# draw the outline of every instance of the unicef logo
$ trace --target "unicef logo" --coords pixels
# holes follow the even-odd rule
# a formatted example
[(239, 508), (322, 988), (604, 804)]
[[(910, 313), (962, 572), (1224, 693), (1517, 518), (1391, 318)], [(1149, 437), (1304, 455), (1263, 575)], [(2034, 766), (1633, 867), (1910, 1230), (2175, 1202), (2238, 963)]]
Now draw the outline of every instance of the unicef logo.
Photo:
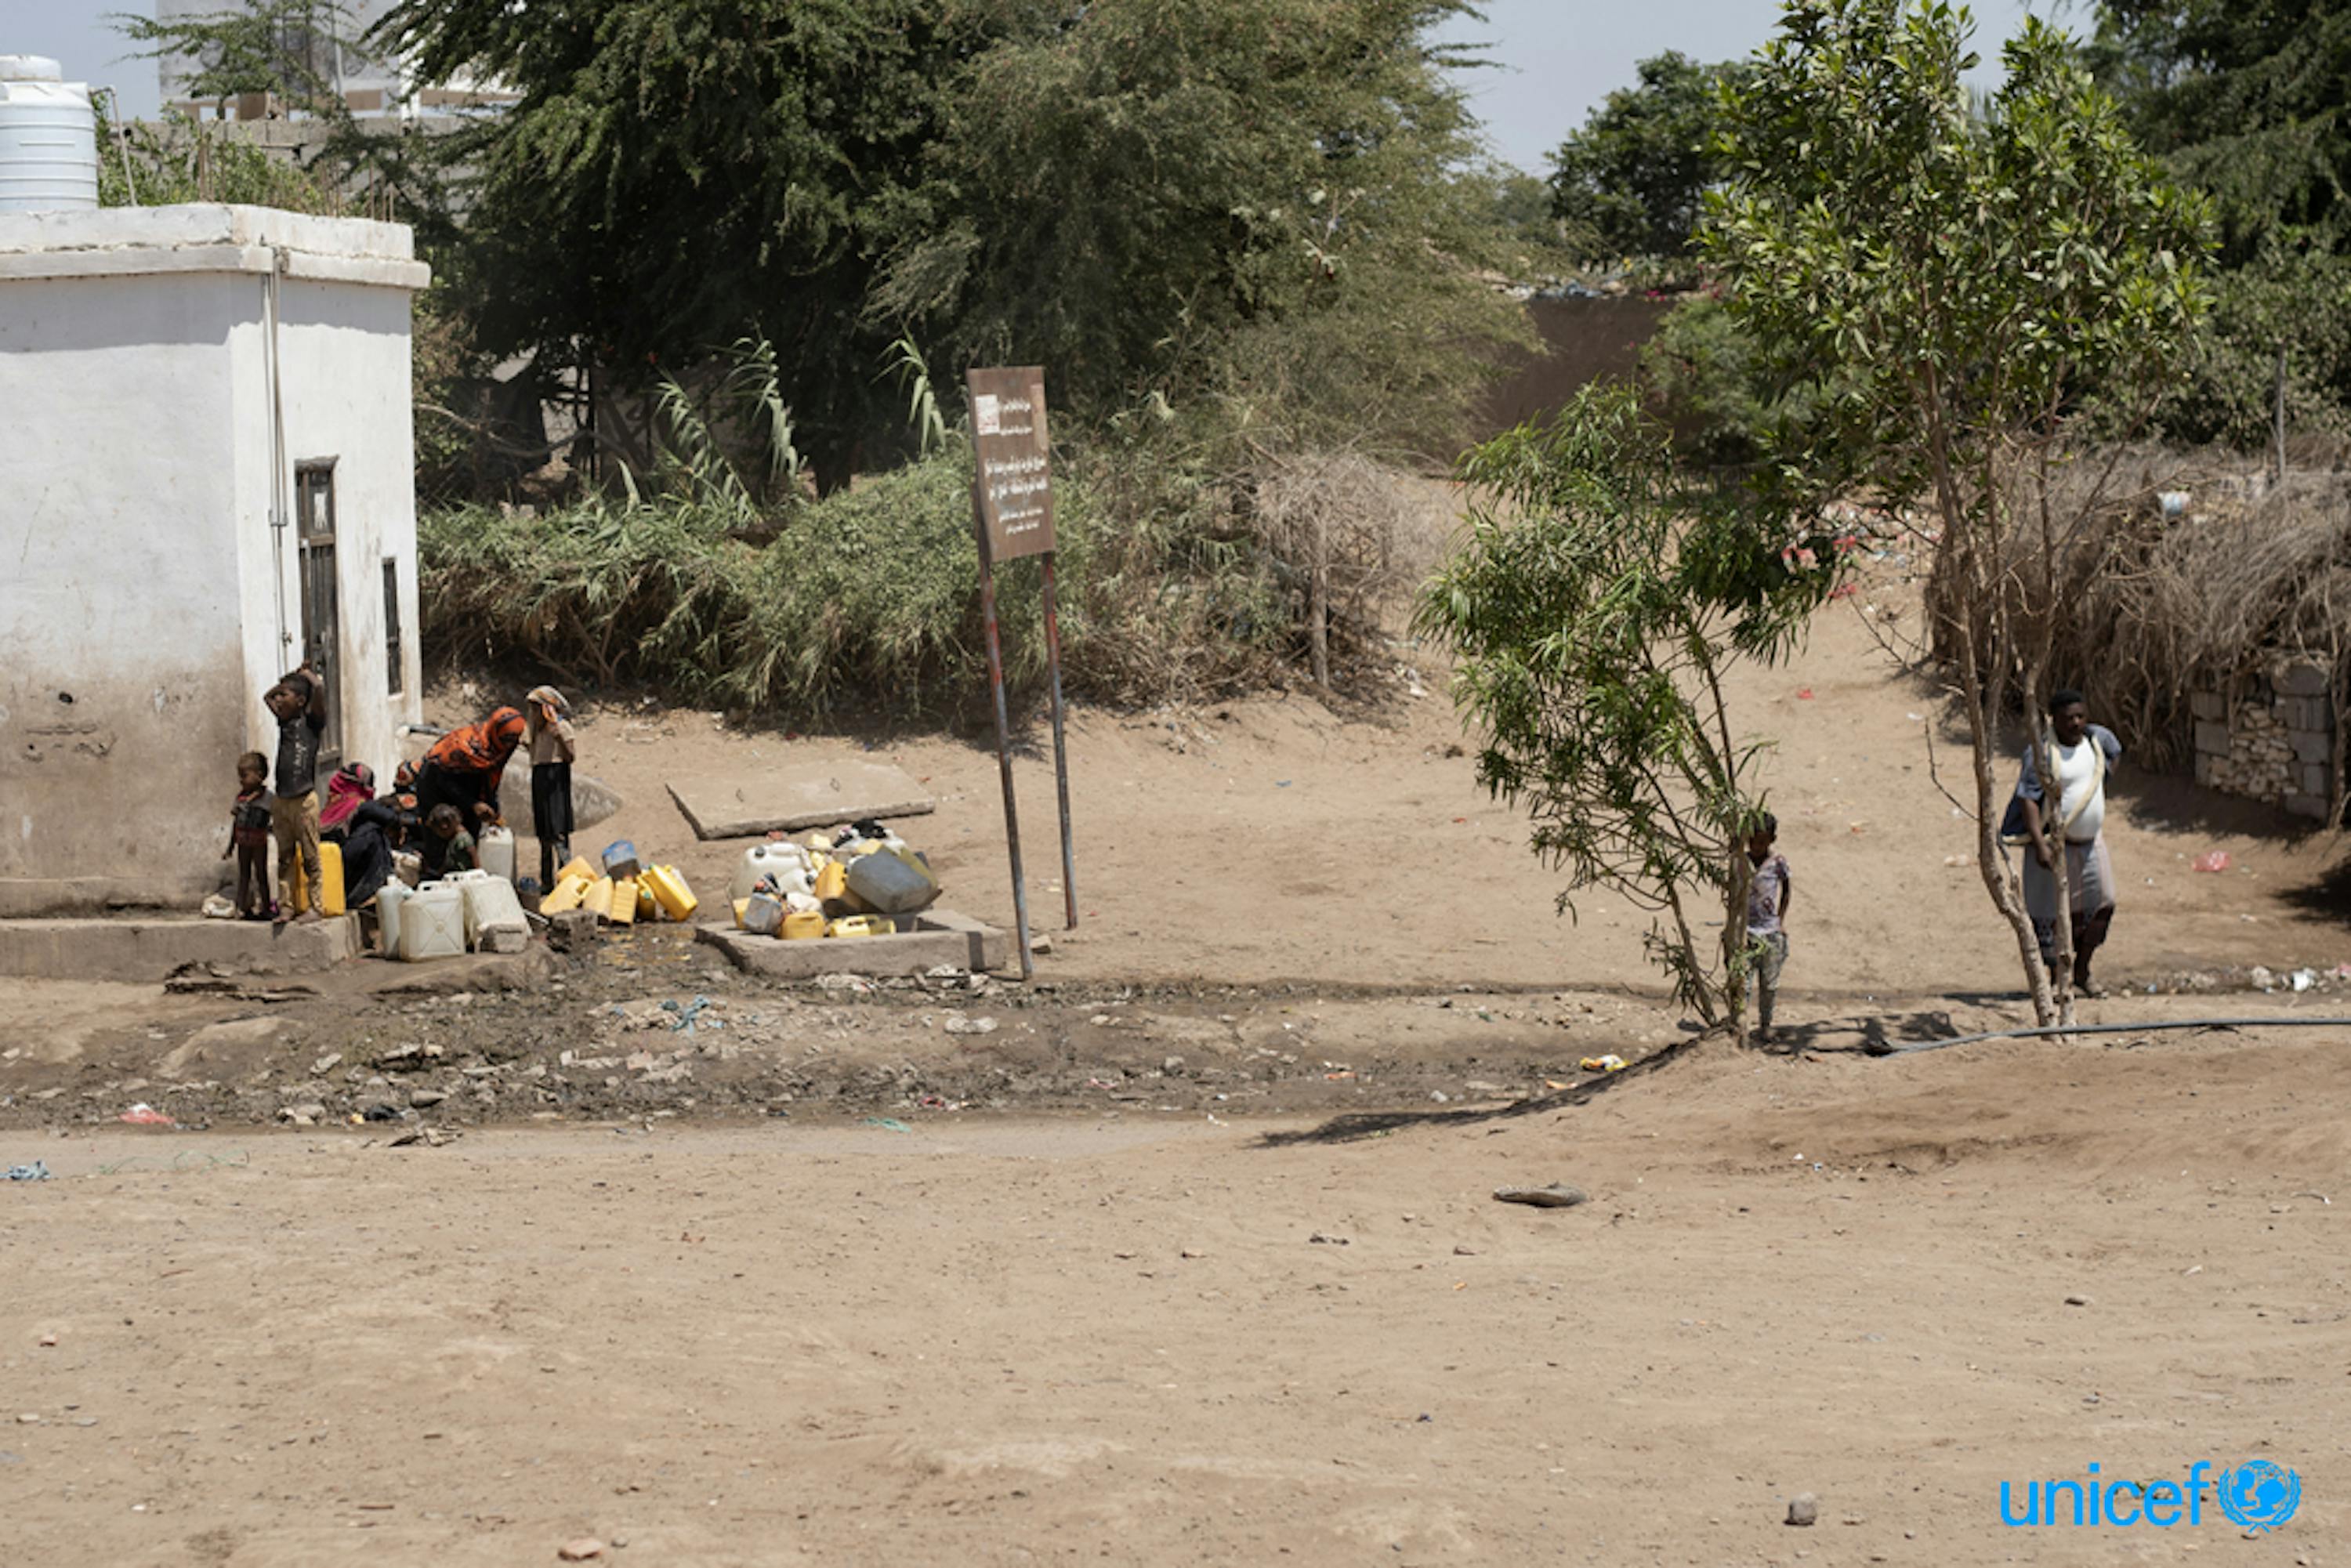
[(2258, 1458), (2244, 1463), (2220, 1475), (2216, 1490), (2220, 1509), (2233, 1523), (2249, 1530), (2266, 1531), (2288, 1521), (2297, 1511), (2301, 1496), (2298, 1472)]

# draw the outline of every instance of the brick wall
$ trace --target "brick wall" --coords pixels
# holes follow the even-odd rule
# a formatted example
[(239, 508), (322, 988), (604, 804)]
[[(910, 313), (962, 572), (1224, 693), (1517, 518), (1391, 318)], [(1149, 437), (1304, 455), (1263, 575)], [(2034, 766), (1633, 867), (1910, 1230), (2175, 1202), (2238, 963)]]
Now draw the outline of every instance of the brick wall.
[(2275, 803), (2298, 815), (2325, 821), (2333, 797), (2335, 717), (2331, 677), (2323, 664), (2290, 659), (2235, 695), (2199, 690), (2191, 698), (2195, 734), (2195, 776), (2198, 783), (2221, 791)]

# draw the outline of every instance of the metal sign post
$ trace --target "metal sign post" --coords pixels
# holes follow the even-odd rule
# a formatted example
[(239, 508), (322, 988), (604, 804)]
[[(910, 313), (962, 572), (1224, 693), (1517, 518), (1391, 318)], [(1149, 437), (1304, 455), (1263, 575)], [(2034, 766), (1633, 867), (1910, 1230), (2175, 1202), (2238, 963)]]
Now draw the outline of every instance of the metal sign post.
[(1050, 471), (1050, 442), (1041, 369), (1031, 368), (974, 370), (967, 373), (976, 460), (974, 499), (985, 634), (995, 715), (1022, 977), (1033, 978), (1033, 962), (1014, 787), (1008, 709), (994, 580), (995, 564), (1032, 555), (1042, 557), (1042, 585), (1068, 927), (1074, 930), (1078, 921), (1063, 709), (1054, 561), (1055, 538)]

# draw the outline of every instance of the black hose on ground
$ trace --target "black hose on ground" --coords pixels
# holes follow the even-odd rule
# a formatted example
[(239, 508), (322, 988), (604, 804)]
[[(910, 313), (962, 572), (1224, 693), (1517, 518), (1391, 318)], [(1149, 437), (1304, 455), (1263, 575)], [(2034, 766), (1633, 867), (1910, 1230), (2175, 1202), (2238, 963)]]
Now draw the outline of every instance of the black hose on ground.
[(1900, 1043), (1872, 1041), (1865, 1048), (1870, 1056), (1906, 1054), (1987, 1040), (2071, 1035), (2145, 1032), (2181, 1029), (2303, 1027), (2351, 1027), (2351, 1018), (2267, 1018), (2210, 1019), (2044, 1027), (1986, 1032), (1946, 1039)]

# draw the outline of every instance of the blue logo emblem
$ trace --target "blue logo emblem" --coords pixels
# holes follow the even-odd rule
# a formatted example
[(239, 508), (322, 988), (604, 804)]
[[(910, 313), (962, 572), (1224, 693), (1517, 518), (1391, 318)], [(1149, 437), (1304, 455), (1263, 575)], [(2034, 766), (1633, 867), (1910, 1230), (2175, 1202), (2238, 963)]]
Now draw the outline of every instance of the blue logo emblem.
[(2220, 1475), (2216, 1490), (2220, 1511), (2232, 1521), (2246, 1530), (2267, 1531), (2292, 1520), (2302, 1498), (2298, 1472), (2264, 1460), (2249, 1460)]

